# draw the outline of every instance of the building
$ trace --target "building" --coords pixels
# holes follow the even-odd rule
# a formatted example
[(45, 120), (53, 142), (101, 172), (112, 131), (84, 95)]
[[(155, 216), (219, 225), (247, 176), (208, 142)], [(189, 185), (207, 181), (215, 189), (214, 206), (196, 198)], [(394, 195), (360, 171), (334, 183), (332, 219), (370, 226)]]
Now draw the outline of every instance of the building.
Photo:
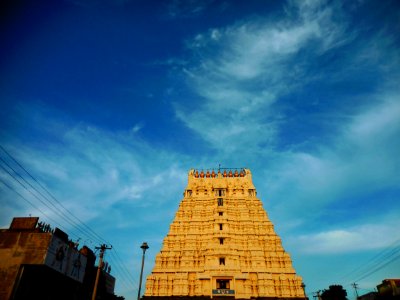
[(392, 279), (394, 278), (390, 279), (386, 279), (382, 280), (382, 283), (378, 284), (377, 287), (376, 298), (374, 299), (383, 300), (393, 300), (395, 299), (400, 300), (400, 278)]
[[(21, 299), (91, 299), (97, 268), (95, 264), (96, 258), (92, 250), (85, 246), (78, 250), (77, 244), (69, 240), (66, 233), (57, 228), (53, 229), (47, 224), (41, 223), (37, 217), (14, 218), (9, 228), (0, 230), (0, 272), (2, 280), (0, 282), (0, 300)], [(102, 299), (113, 299), (113, 289), (115, 278), (103, 271), (100, 281), (99, 294)], [(105, 282), (113, 282), (107, 286), (107, 291)]]
[(370, 292), (365, 294), (364, 294), (357, 297), (357, 300), (376, 300), (378, 295), (377, 292)]
[(362, 295), (361, 295), (356, 299), (359, 300), (395, 300), (395, 299), (399, 300), (400, 298), (400, 279), (398, 278), (396, 279), (386, 279), (382, 280), (382, 283), (378, 284), (377, 287), (377, 292), (370, 292), (366, 294)]
[(386, 279), (382, 280), (382, 283), (378, 285), (377, 286), (378, 293), (381, 298), (395, 298), (400, 299), (400, 279), (398, 278), (396, 279)]
[(250, 169), (220, 169), (207, 171), (191, 170), (188, 175), (188, 183), (183, 197), (169, 231), (163, 242), (162, 250), (157, 255), (152, 273), (147, 277), (144, 299), (178, 298), (183, 299), (202, 298), (247, 299), (253, 298), (264, 299), (305, 299), (304, 286), (301, 278), (296, 273), (292, 265), (290, 255), (283, 249), (280, 238), (276, 234), (253, 184)]

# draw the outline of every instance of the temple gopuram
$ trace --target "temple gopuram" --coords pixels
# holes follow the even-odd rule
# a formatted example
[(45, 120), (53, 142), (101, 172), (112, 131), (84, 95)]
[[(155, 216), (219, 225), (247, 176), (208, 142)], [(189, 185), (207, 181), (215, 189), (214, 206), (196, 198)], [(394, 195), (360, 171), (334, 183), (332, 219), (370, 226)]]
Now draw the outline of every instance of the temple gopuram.
[(143, 299), (226, 299), (305, 299), (304, 285), (301, 277), (296, 274), (289, 254), (283, 249), (282, 244), (271, 223), (253, 184), (250, 169), (238, 168), (240, 169), (190, 170), (188, 176), (188, 183), (176, 214), (169, 231), (163, 242), (162, 250), (157, 254), (155, 264), (151, 274), (147, 277), (146, 288)]

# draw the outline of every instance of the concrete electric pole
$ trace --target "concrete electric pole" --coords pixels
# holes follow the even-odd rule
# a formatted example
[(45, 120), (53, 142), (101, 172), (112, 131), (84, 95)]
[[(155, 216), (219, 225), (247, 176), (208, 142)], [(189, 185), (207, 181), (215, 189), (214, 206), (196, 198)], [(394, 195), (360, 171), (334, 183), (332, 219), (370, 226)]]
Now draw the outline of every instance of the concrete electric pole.
[(356, 296), (356, 298), (357, 300), (359, 296), (358, 293), (358, 284), (354, 283), (352, 285), (353, 289), (354, 288)]
[(97, 290), (100, 274), (102, 268), (103, 262), (103, 258), (105, 250), (112, 249), (112, 245), (111, 247), (109, 247), (104, 244), (103, 244), (99, 247), (95, 247), (95, 249), (100, 249), (99, 260), (97, 273), (95, 282), (92, 296), (92, 300), (95, 300), (96, 298)]

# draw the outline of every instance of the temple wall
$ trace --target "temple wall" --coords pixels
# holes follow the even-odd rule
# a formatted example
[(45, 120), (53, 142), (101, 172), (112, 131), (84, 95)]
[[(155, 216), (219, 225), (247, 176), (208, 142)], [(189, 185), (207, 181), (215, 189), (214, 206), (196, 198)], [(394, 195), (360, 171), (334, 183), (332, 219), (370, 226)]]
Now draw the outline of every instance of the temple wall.
[(305, 298), (301, 277), (296, 274), (289, 254), (283, 249), (281, 241), (275, 232), (272, 224), (257, 195), (249, 169), (206, 173), (193, 170), (189, 171), (187, 187), (169, 231), (163, 242), (163, 247), (156, 257), (154, 269), (147, 279), (145, 297), (188, 296), (206, 296), (213, 297), (228, 296), (240, 299), (248, 299), (256, 297)]

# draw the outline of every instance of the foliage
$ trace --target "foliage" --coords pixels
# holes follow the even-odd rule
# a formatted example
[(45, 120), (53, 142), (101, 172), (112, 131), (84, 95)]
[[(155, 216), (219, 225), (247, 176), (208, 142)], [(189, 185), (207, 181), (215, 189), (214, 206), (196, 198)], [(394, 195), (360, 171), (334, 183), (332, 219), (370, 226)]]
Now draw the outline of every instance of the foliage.
[(340, 285), (331, 285), (327, 291), (326, 289), (322, 292), (321, 296), (322, 300), (347, 300), (347, 293), (345, 289)]

